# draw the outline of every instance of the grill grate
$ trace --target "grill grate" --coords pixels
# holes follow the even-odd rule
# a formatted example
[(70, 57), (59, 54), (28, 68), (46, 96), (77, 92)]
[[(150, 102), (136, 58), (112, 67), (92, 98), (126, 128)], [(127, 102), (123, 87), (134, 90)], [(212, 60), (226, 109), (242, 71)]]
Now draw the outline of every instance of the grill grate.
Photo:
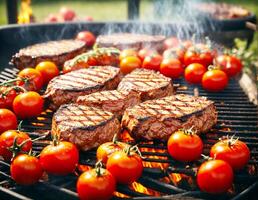
[[(123, 197), (129, 197), (140, 200), (149, 199), (169, 199), (173, 198), (178, 199), (233, 199), (231, 200), (243, 199), (258, 187), (257, 164), (258, 166), (258, 111), (257, 106), (249, 102), (248, 98), (242, 90), (236, 80), (231, 80), (227, 89), (220, 93), (208, 93), (200, 87), (189, 85), (182, 80), (179, 80), (174, 82), (177, 87), (177, 93), (193, 95), (197, 93), (202, 96), (207, 96), (210, 100), (214, 100), (219, 114), (217, 125), (208, 133), (202, 136), (205, 145), (204, 154), (209, 154), (209, 149), (220, 137), (228, 135), (235, 135), (245, 142), (251, 150), (251, 159), (247, 168), (235, 175), (234, 189), (226, 194), (217, 196), (206, 194), (198, 190), (195, 184), (189, 184), (187, 180), (193, 180), (194, 173), (193, 169), (198, 167), (202, 160), (187, 165), (175, 161), (167, 154), (165, 144), (154, 142), (143, 142), (138, 145), (142, 153), (145, 158), (144, 161), (161, 166), (170, 166), (164, 169), (156, 168), (145, 168), (143, 176), (137, 181), (149, 191), (137, 191), (130, 186), (119, 185), (113, 199), (123, 199)], [(40, 181), (38, 184), (28, 187), (16, 185), (10, 178), (9, 171), (9, 164), (0, 160), (0, 194), (3, 199), (38, 199), (39, 196), (43, 199), (77, 199), (76, 189), (75, 188), (77, 176), (71, 175), (63, 177), (51, 176), (47, 177), (48, 181)], [(37, 141), (32, 149), (39, 153), (44, 146), (48, 144), (50, 139), (49, 132), (51, 125), (52, 110), (46, 110), (40, 117), (23, 122), (23, 129), (28, 132), (33, 139), (42, 136), (42, 134), (46, 134), (46, 139)], [(96, 156), (95, 151), (80, 153), (80, 165), (94, 166)], [(5, 68), (0, 74), (0, 82), (14, 78), (19, 70), (15, 68)], [(173, 183), (170, 179), (171, 173), (179, 173), (184, 178), (179, 182)], [(156, 151), (148, 151), (148, 149), (153, 149)], [(80, 173), (79, 170), (76, 174)]]

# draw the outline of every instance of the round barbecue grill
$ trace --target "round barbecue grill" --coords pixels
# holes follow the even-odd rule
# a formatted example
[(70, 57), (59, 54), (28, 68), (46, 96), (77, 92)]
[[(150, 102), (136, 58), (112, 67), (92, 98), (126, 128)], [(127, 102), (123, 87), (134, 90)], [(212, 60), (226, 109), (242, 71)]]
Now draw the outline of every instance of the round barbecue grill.
[[(235, 174), (234, 185), (232, 189), (227, 193), (222, 195), (211, 195), (201, 192), (197, 187), (194, 180), (195, 170), (204, 160), (186, 164), (175, 161), (168, 154), (166, 150), (166, 144), (158, 142), (140, 142), (138, 145), (144, 157), (144, 172), (141, 178), (137, 182), (130, 185), (118, 185), (117, 190), (114, 194), (113, 199), (175, 199), (230, 199), (234, 200), (251, 198), (255, 199), (258, 186), (258, 136), (258, 111), (257, 106), (250, 101), (239, 84), (237, 79), (232, 79), (226, 89), (220, 93), (209, 93), (198, 86), (189, 85), (182, 79), (172, 81), (173, 82), (178, 94), (185, 94), (205, 96), (214, 101), (218, 111), (218, 123), (210, 132), (201, 136), (205, 145), (203, 154), (208, 155), (210, 147), (222, 136), (231, 135), (235, 135), (241, 140), (247, 143), (251, 151), (251, 159), (247, 167), (243, 170)], [(97, 35), (108, 31), (135, 32), (172, 35), (175, 33), (179, 25), (173, 24), (167, 24), (163, 26), (153, 23), (113, 23), (109, 24), (103, 23), (66, 23), (64, 24), (36, 24), (25, 26), (14, 25), (14, 26), (0, 28), (0, 82), (10, 79), (15, 77), (19, 70), (8, 65), (11, 56), (21, 48), (31, 44), (37, 43), (49, 40), (54, 40), (68, 38), (73, 38), (76, 33), (81, 30), (88, 29)], [(37, 184), (28, 187), (17, 185), (11, 180), (9, 172), (9, 164), (0, 159), (0, 193), (1, 199), (77, 199), (76, 188), (76, 181), (78, 176), (82, 171), (94, 166), (96, 159), (96, 152), (94, 150), (80, 153), (80, 165), (75, 173), (68, 176), (46, 176)], [(38, 118), (24, 121), (22, 126), (23, 130), (28, 132), (32, 138), (44, 137), (37, 141), (32, 149), (39, 153), (43, 147), (49, 143), (50, 138), (51, 120), (53, 112), (47, 108)]]

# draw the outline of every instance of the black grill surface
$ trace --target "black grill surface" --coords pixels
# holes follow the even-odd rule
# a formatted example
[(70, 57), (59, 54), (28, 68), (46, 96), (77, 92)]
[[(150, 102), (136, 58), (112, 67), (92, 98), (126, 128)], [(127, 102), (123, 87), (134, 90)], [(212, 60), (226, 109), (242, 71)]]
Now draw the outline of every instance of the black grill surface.
[[(221, 137), (234, 135), (247, 144), (251, 151), (251, 159), (247, 167), (242, 171), (235, 173), (234, 186), (227, 194), (219, 195), (210, 195), (199, 191), (194, 182), (194, 170), (201, 164), (202, 160), (192, 163), (185, 164), (175, 161), (168, 155), (165, 144), (156, 142), (140, 143), (138, 145), (145, 159), (143, 159), (151, 164), (158, 163), (166, 164), (170, 167), (163, 169), (145, 167), (143, 175), (137, 182), (149, 189), (148, 192), (139, 190), (137, 191), (130, 186), (119, 185), (113, 199), (121, 199), (126, 197), (132, 199), (225, 199), (231, 199), (231, 200), (252, 198), (255, 199), (258, 186), (258, 175), (257, 171), (258, 157), (258, 107), (250, 102), (236, 80), (231, 80), (227, 89), (220, 93), (208, 93), (198, 86), (189, 85), (182, 80), (177, 80), (173, 82), (177, 89), (177, 93), (195, 95), (205, 96), (214, 101), (218, 111), (218, 124), (208, 133), (201, 136), (205, 145), (203, 154), (208, 155), (210, 147)], [(77, 199), (76, 188), (75, 189), (77, 177), (80, 172), (79, 170), (74, 174), (67, 176), (49, 176), (35, 185), (26, 187), (17, 185), (11, 180), (9, 172), (9, 164), (0, 160), (0, 199)], [(43, 135), (47, 136), (34, 144), (33, 150), (39, 153), (43, 147), (47, 145), (50, 139), (49, 132), (51, 125), (52, 111), (47, 109), (40, 117), (28, 121), (24, 121), (22, 128), (29, 133), (32, 138), (42, 137)], [(80, 153), (80, 165), (94, 166), (96, 159), (95, 151), (89, 151)], [(18, 69), (14, 68), (5, 68), (0, 74), (0, 82), (13, 78), (17, 75)], [(171, 180), (171, 173), (177, 173), (181, 174), (182, 179), (176, 183)], [(155, 152), (149, 150), (154, 148)]]

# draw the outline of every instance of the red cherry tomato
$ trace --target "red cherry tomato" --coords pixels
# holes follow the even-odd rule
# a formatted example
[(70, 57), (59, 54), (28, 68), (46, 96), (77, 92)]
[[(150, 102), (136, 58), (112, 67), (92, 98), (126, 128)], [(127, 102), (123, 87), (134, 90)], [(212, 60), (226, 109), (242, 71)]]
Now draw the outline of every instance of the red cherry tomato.
[(241, 60), (240, 60), (234, 56), (226, 55), (221, 55), (216, 58), (215, 62), (217, 66), (221, 67), (221, 71), (222, 70), (230, 77), (232, 77), (240, 73), (242, 69), (243, 66)]
[(96, 38), (94, 34), (88, 31), (81, 31), (83, 32), (79, 32), (76, 37), (77, 40), (80, 40), (85, 42), (88, 47), (91, 47), (95, 44)]
[(163, 54), (163, 58), (169, 58), (171, 57), (179, 59), (182, 64), (184, 63), (184, 58), (185, 50), (182, 46), (182, 49), (181, 47), (177, 47), (175, 48), (170, 48), (164, 51)]
[(223, 160), (230, 164), (233, 169), (237, 171), (238, 170), (242, 169), (248, 162), (250, 158), (250, 151), (246, 144), (243, 142), (238, 140), (226, 139), (221, 141), (220, 141), (213, 145), (210, 152), (210, 156), (213, 158)]
[(44, 102), (43, 98), (38, 94), (38, 93), (30, 91), (32, 92), (26, 92), (18, 95), (14, 100), (13, 105), (13, 109), (18, 118), (24, 119), (29, 118), (35, 117), (39, 115), (43, 110)]
[(77, 182), (77, 191), (80, 199), (83, 200), (106, 200), (111, 199), (116, 188), (116, 183), (115, 179), (111, 173), (108, 170), (101, 168), (97, 169), (92, 169), (81, 174)]
[(11, 109), (12, 107), (13, 102), (14, 98), (18, 95), (18, 92), (16, 90), (11, 88), (12, 87), (7, 87), (4, 86), (0, 87), (0, 108), (4, 108)]
[(203, 163), (198, 170), (197, 177), (197, 183), (200, 189), (205, 192), (214, 194), (223, 193), (227, 191), (232, 186), (233, 178), (233, 171), (230, 165), (226, 162), (222, 160), (211, 160)]
[(45, 147), (42, 151), (40, 155), (40, 163), (42, 167), (46, 172), (57, 175), (66, 175), (73, 172), (75, 169), (78, 163), (79, 159), (79, 153), (75, 145), (69, 142), (63, 141), (62, 141), (57, 144), (52, 144)]
[(46, 84), (53, 78), (59, 75), (59, 70), (55, 63), (49, 61), (45, 61), (40, 63), (36, 66), (36, 70), (38, 70), (41, 74), (43, 78), (43, 83)]
[(115, 152), (108, 158), (106, 167), (109, 172), (113, 175), (118, 183), (127, 184), (129, 184), (135, 181), (141, 176), (143, 169), (143, 165), (142, 160), (138, 154), (130, 152), (132, 153), (128, 154), (122, 151), (118, 151), (116, 152)]
[(64, 21), (72, 21), (75, 17), (76, 16), (75, 12), (71, 9), (66, 7), (62, 7), (59, 12)]
[(153, 54), (150, 56), (145, 57), (145, 58), (142, 65), (143, 68), (154, 70), (158, 71), (160, 67), (160, 65), (162, 61), (162, 56), (161, 56), (158, 54)]
[(7, 130), (14, 129), (14, 130), (17, 129), (17, 119), (15, 114), (11, 111), (7, 109), (0, 109), (0, 134)]
[(155, 53), (154, 51), (149, 49), (144, 48), (140, 50), (139, 49), (138, 56), (141, 60), (143, 62), (145, 58), (145, 57), (149, 56)]
[(189, 65), (185, 68), (184, 76), (187, 82), (195, 84), (200, 83), (201, 83), (202, 79), (202, 78), (204, 74), (207, 70), (206, 69), (202, 64), (197, 63), (193, 63)]
[(32, 146), (32, 142), (29, 136), (24, 132), (22, 132), (14, 130), (10, 130), (3, 132), (0, 136), (0, 154), (6, 161), (10, 161), (12, 157), (13, 153), (10, 149), (12, 146), (13, 148), (15, 144), (14, 143), (16, 139), (16, 145), (20, 146), (23, 142), (24, 144), (24, 145), (14, 150), (16, 151), (15, 153), (19, 154), (20, 151), (24, 152), (28, 152), (31, 150)]
[(17, 85), (24, 87), (26, 90), (33, 91), (38, 91), (42, 88), (43, 84), (43, 78), (41, 74), (38, 70), (31, 68), (26, 68), (24, 69), (18, 73), (18, 77), (27, 79), (27, 81), (23, 81), (21, 80), (17, 81)]
[(164, 45), (165, 49), (173, 48), (174, 47), (178, 47), (180, 43), (180, 42), (177, 37), (170, 37), (168, 38), (164, 41)]
[(181, 63), (178, 59), (172, 58), (165, 58), (161, 63), (160, 68), (160, 72), (164, 75), (168, 77), (174, 78), (178, 78), (183, 74), (184, 70), (184, 69)]
[(134, 49), (125, 49), (122, 51), (121, 52), (119, 57), (120, 61), (127, 57), (137, 57), (138, 55), (137, 56), (137, 51)]
[(39, 161), (36, 157), (25, 154), (20, 154), (22, 155), (18, 155), (12, 162), (10, 168), (11, 177), (13, 178), (16, 183), (23, 185), (30, 185), (36, 183), (42, 177), (43, 171), (40, 165)]
[(127, 74), (134, 70), (134, 69), (142, 67), (141, 66), (141, 61), (138, 57), (130, 56), (128, 57), (126, 57), (121, 60), (120, 65), (120, 69), (123, 74)]
[(170, 136), (167, 146), (169, 154), (175, 159), (179, 161), (186, 162), (190, 162), (199, 159), (201, 155), (203, 149), (203, 145), (202, 141), (198, 135), (194, 134), (190, 134), (185, 131), (178, 130)]
[(222, 91), (227, 86), (228, 82), (228, 78), (225, 72), (224, 72), (220, 70), (214, 69), (216, 70), (210, 70), (206, 72), (205, 73), (202, 78), (202, 85), (204, 89), (208, 91), (215, 92)]

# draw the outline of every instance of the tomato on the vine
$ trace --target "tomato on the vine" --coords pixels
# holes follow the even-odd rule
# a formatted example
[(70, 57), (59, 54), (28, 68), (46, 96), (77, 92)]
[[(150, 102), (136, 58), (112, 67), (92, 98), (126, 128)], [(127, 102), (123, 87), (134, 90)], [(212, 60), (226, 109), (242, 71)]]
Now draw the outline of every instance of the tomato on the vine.
[(109, 172), (113, 175), (118, 183), (127, 184), (129, 184), (137, 180), (142, 174), (143, 169), (143, 165), (141, 157), (136, 153), (132, 152), (131, 153), (129, 148), (128, 152), (120, 151), (115, 152), (108, 158), (106, 167)]
[(233, 171), (230, 165), (226, 162), (222, 160), (211, 160), (204, 162), (199, 168), (197, 174), (197, 183), (200, 189), (205, 192), (214, 194), (223, 193), (227, 191), (232, 186), (233, 180), (233, 175), (234, 177)]
[(98, 160), (104, 163), (106, 163), (111, 154), (117, 151), (122, 151), (124, 149), (129, 147), (129, 145), (125, 143), (116, 141), (114, 142), (108, 142), (104, 143), (98, 147), (96, 154)]
[(201, 83), (202, 79), (202, 78), (204, 74), (207, 70), (206, 69), (202, 64), (197, 63), (193, 63), (189, 65), (185, 68), (184, 76), (187, 82), (195, 84)]
[(10, 161), (13, 155), (18, 154), (21, 152), (28, 152), (30, 151), (32, 147), (32, 143), (31, 139), (28, 135), (27, 133), (15, 130), (10, 130), (3, 132), (0, 136), (0, 154), (6, 161)]
[(190, 162), (198, 159), (202, 156), (201, 155), (203, 148), (203, 143), (199, 136), (189, 130), (190, 131), (184, 130), (179, 130), (177, 131), (171, 135), (168, 141), (167, 146), (169, 154), (175, 159), (179, 161), (186, 162)]
[(41, 62), (36, 66), (36, 70), (38, 70), (41, 74), (43, 78), (43, 83), (46, 84), (53, 78), (59, 75), (59, 70), (55, 63), (48, 61), (43, 61), (45, 62)]
[(102, 200), (106, 200), (111, 199), (116, 188), (116, 181), (113, 175), (107, 170), (103, 168), (97, 167), (97, 168), (86, 171), (82, 173), (78, 179), (77, 184), (76, 186), (79, 197), (82, 200), (96, 200), (94, 199)]
[(134, 69), (142, 67), (141, 66), (141, 61), (138, 57), (134, 56), (130, 56), (123, 58), (120, 62), (120, 69), (123, 74), (127, 74), (134, 70)]
[(78, 163), (79, 159), (79, 153), (76, 146), (70, 142), (62, 141), (56, 143), (54, 140), (53, 144), (51, 144), (47, 146), (41, 151), (39, 160), (42, 167), (46, 172), (57, 175), (66, 175), (73, 172), (75, 169)]
[(43, 110), (44, 102), (43, 98), (36, 92), (30, 91), (31, 92), (27, 92), (17, 95), (13, 102), (13, 109), (18, 118), (24, 119), (38, 116)]
[(143, 69), (144, 68), (158, 71), (160, 67), (160, 65), (162, 61), (162, 56), (158, 54), (153, 54), (149, 56), (146, 56), (142, 64)]
[(244, 142), (231, 138), (233, 139), (225, 139), (218, 142), (212, 146), (210, 153), (210, 157), (217, 159), (223, 160), (230, 164), (233, 169), (237, 171), (245, 167), (245, 166), (248, 162), (250, 158), (250, 151), (246, 144)]
[(82, 31), (78, 33), (76, 37), (77, 40), (80, 40), (85, 42), (87, 47), (92, 47), (94, 44), (96, 40), (96, 38), (94, 34), (89, 31)]
[(183, 67), (181, 63), (178, 59), (174, 58), (165, 58), (161, 63), (160, 68), (160, 72), (164, 75), (168, 77), (174, 78), (178, 78), (182, 75), (184, 71)]
[(38, 91), (42, 88), (43, 84), (43, 79), (42, 75), (38, 70), (31, 68), (26, 68), (24, 69), (18, 73), (18, 78), (20, 78), (21, 79), (17, 81), (17, 85), (18, 85), (25, 88), (26, 90), (31, 91)]
[(14, 158), (14, 159), (11, 164), (10, 169), (11, 176), (16, 183), (23, 185), (30, 185), (36, 183), (42, 177), (43, 171), (40, 164), (38, 159), (36, 157), (29, 155), (25, 154), (21, 154)]
[(119, 57), (120, 61), (127, 57), (137, 57), (138, 55), (137, 56), (137, 51), (134, 49), (125, 49), (122, 51), (121, 52)]
[(226, 73), (221, 70), (215, 69), (211, 69), (213, 70), (207, 70), (209, 71), (205, 72), (202, 78), (202, 85), (204, 89), (208, 91), (215, 92), (221, 91), (226, 88), (226, 87), (228, 84), (228, 78)]
[(232, 55), (219, 55), (215, 60), (215, 64), (221, 68), (221, 70), (222, 70), (230, 77), (234, 76), (240, 73), (242, 69), (243, 66), (241, 60), (236, 57)]
[(14, 129), (14, 131), (17, 127), (17, 119), (15, 114), (11, 111), (7, 109), (3, 108), (1, 108), (0, 111), (0, 134), (5, 131), (8, 130)]
[(0, 108), (5, 108), (10, 109), (12, 108), (12, 104), (14, 99), (18, 94), (18, 93), (13, 87), (9, 87), (4, 86), (0, 87)]

